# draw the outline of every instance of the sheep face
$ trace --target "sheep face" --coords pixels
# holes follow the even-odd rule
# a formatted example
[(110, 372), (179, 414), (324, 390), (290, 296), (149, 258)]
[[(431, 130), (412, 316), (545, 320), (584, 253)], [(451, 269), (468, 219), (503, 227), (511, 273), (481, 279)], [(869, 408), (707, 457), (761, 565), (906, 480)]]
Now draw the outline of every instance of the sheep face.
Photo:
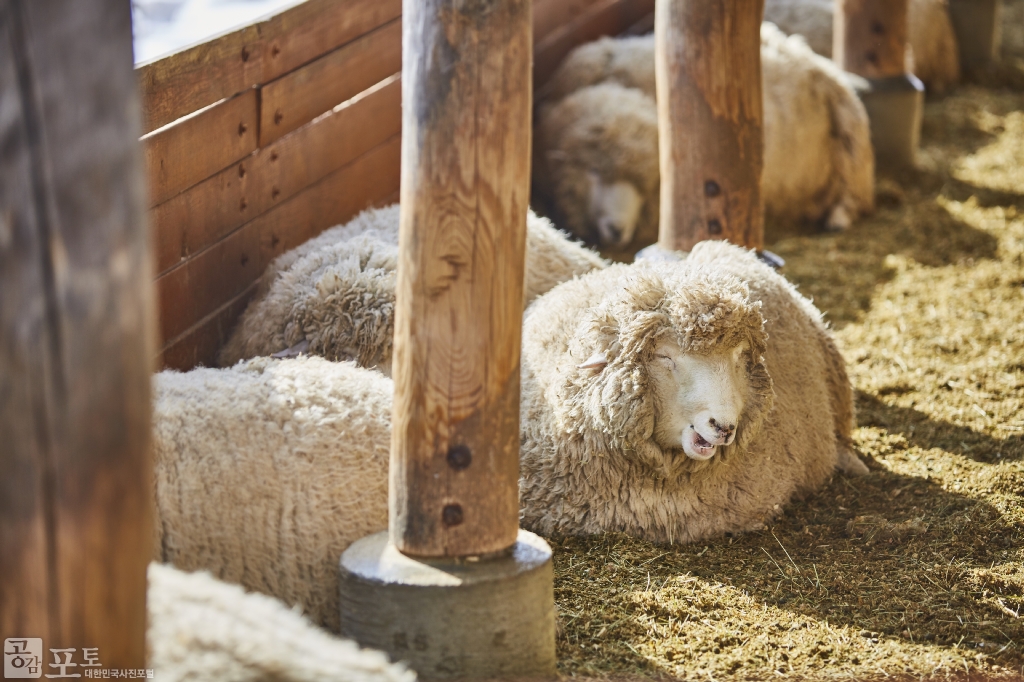
[(705, 460), (713, 457), (719, 447), (733, 444), (746, 402), (748, 386), (744, 354), (748, 347), (743, 343), (731, 349), (707, 355), (684, 352), (673, 339), (661, 339), (655, 348), (649, 369), (656, 414), (655, 418), (654, 439), (663, 450), (682, 449), (690, 459)]
[(644, 200), (639, 190), (630, 182), (623, 180), (607, 183), (596, 173), (589, 171), (588, 175), (589, 183), (589, 201), (588, 220), (601, 246), (607, 248), (622, 247), (631, 243), (641, 216)]

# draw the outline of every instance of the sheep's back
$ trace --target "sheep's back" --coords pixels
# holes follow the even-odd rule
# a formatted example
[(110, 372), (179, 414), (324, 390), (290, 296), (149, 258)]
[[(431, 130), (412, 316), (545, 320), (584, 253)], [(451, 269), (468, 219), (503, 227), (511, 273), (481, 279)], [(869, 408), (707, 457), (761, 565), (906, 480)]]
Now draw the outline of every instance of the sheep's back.
[(154, 440), (155, 495), (158, 539), (155, 558), (186, 570), (207, 569), (220, 578), (301, 606), (316, 622), (337, 630), (337, 558), (352, 541), (387, 527), (387, 472), (389, 452), (392, 382), (379, 373), (312, 357), (279, 361), (261, 358), (225, 370), (199, 369), (186, 373), (164, 372), (155, 377)]

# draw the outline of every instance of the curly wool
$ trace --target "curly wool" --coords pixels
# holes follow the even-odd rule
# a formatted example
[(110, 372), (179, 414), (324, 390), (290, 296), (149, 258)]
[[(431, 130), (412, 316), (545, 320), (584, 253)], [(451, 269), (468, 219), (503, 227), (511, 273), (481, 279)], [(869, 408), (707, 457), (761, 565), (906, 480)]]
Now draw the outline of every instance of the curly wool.
[(417, 676), (403, 666), (389, 663), (386, 655), (378, 651), (361, 650), (355, 642), (333, 637), (275, 599), (258, 594), (248, 594), (239, 587), (220, 582), (207, 573), (186, 573), (165, 565), (154, 563), (148, 569), (149, 586), (147, 594), (148, 626), (147, 632), (148, 664), (154, 670), (155, 678), (167, 682), (305, 682), (311, 680), (326, 682), (413, 682)]
[[(604, 38), (573, 50), (545, 87), (535, 126), (534, 195), (557, 222), (582, 239), (595, 239), (589, 212), (589, 172), (598, 174), (606, 184), (621, 180), (631, 181), (645, 201), (634, 239), (636, 246), (651, 243), (657, 238), (660, 188), (655, 97), (653, 36)], [(852, 86), (860, 80), (839, 70), (831, 61), (814, 54), (800, 37), (787, 37), (770, 23), (761, 27), (761, 53), (764, 82), (764, 165), (762, 194), (767, 213), (779, 219), (822, 221), (832, 229), (842, 229), (858, 216), (874, 209), (874, 160), (867, 114)]]
[[(243, 359), (272, 354), (304, 343), (306, 352), (338, 361), (352, 360), (365, 367), (376, 367), (389, 374), (392, 350), (396, 272), (398, 256), (399, 205), (365, 211), (347, 224), (334, 227), (272, 261), (261, 279), (260, 289), (248, 306), (219, 355), (219, 366), (230, 366)], [(606, 265), (599, 255), (568, 239), (547, 220), (529, 212), (527, 220), (527, 244), (524, 288), (527, 303), (562, 281)]]
[(352, 541), (387, 528), (387, 485), (393, 384), (379, 372), (311, 357), (286, 360), (259, 358), (225, 369), (198, 369), (185, 373), (162, 371), (154, 380), (155, 559), (185, 570), (207, 569), (219, 578), (270, 595), (301, 608), (318, 625), (338, 630), (338, 558)]
[[(757, 527), (793, 497), (821, 486), (837, 465), (853, 473), (867, 470), (850, 449), (853, 414), (852, 392), (842, 360), (816, 309), (787, 282), (745, 249), (717, 242), (703, 242), (683, 263), (642, 263), (614, 266), (557, 287), (531, 307), (524, 324), (522, 367), (522, 451), (520, 488), (523, 526), (541, 534), (624, 532), (658, 542), (686, 542)], [(711, 353), (747, 344), (748, 394), (736, 441), (705, 462), (688, 459), (681, 449), (662, 450), (653, 439), (657, 411), (648, 368), (658, 338), (669, 334), (689, 353)], [(578, 365), (598, 350), (608, 355), (608, 365), (598, 373)]]
[[(911, 56), (910, 70), (924, 82), (929, 91), (941, 93), (959, 81), (961, 76), (958, 45), (948, 9), (948, 0), (910, 0), (908, 10), (908, 40)], [(822, 56), (831, 57), (833, 45), (833, 21), (835, 4), (833, 0), (766, 0), (764, 18), (778, 26), (784, 32), (803, 36), (814, 51)]]

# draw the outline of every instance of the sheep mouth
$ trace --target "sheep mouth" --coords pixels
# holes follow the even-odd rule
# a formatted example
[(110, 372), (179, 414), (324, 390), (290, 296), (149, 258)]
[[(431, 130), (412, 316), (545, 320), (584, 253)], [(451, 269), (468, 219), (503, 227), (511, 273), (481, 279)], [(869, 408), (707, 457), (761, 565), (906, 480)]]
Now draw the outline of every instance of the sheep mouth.
[(699, 434), (696, 430), (691, 428), (687, 438), (684, 438), (684, 451), (688, 457), (697, 460), (706, 460), (711, 458), (715, 453), (717, 445), (712, 443)]

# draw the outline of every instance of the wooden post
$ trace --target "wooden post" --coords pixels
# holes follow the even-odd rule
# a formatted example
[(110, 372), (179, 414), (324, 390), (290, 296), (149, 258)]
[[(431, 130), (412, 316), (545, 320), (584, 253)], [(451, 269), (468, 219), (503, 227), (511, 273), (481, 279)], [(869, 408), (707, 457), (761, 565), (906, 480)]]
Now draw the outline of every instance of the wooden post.
[[(127, 0), (10, 0), (0, 3), (0, 622), (0, 638), (43, 638), (42, 675), (82, 674), (86, 647), (103, 668), (145, 668), (146, 569), (151, 553), (150, 379), (154, 350), (150, 253), (143, 211), (143, 169), (138, 143), (141, 119), (133, 70), (130, 4)], [(75, 649), (57, 655), (75, 666), (55, 667), (53, 649)]]
[(910, 0), (837, 0), (833, 30), (833, 59), (845, 70), (870, 79), (877, 79), (902, 76), (907, 73), (908, 9)]
[(871, 121), (871, 133), (878, 167), (900, 168), (913, 165), (920, 136), (924, 87), (916, 77), (909, 73), (907, 66), (908, 19), (909, 0), (835, 0), (835, 18), (833, 26), (833, 59), (844, 69), (867, 79), (872, 88), (861, 96)]
[(697, 242), (707, 239), (723, 239), (752, 248), (763, 247), (763, 203), (761, 195), (761, 176), (763, 164), (763, 107), (760, 50), (760, 28), (765, 0), (657, 0), (655, 12), (655, 56), (659, 128), (661, 191), (659, 247), (669, 251), (689, 251)]
[(962, 68), (968, 73), (990, 66), (999, 60), (1002, 28), (1002, 0), (950, 0), (948, 5), (951, 20), (956, 36), (959, 48)]
[(403, 105), (401, 207), (393, 375), (395, 380), (390, 468), (390, 530), (355, 541), (340, 560), (340, 630), (343, 635), (409, 663), (422, 680), (510, 677), (543, 678), (556, 676), (553, 571), (550, 547), (540, 538), (518, 528), (519, 372), (531, 126), (531, 0), (405, 0), (403, 8)]
[(406, 0), (404, 4), (403, 127), (400, 230), (393, 374), (395, 381), (390, 490), (390, 530), (392, 542), (405, 554), (428, 557), (476, 555), (501, 551), (515, 543), (518, 529), (519, 368), (526, 216), (529, 192), (531, 84), (531, 0)]

